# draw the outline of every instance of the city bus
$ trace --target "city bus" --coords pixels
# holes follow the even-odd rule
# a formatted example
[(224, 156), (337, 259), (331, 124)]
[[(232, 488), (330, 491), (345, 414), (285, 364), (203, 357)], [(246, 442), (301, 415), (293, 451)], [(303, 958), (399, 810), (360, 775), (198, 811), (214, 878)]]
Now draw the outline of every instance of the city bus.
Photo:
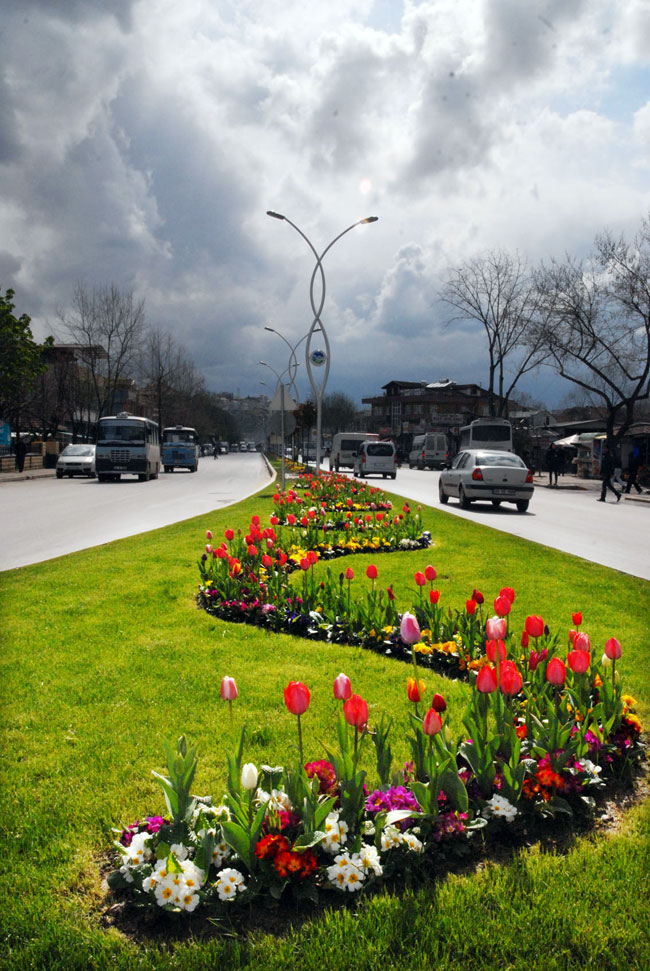
[(481, 449), (513, 451), (512, 425), (507, 419), (497, 418), (484, 418), (475, 420), (460, 429), (459, 440), (459, 450)]
[(114, 416), (100, 418), (97, 424), (96, 454), (95, 459), (97, 479), (101, 482), (120, 479), (122, 474), (137, 475), (140, 481), (147, 481), (152, 478), (157, 478), (160, 468), (160, 440), (158, 424), (148, 418), (133, 416), (125, 412), (121, 412)]
[(174, 468), (186, 468), (195, 473), (198, 469), (200, 449), (199, 438), (196, 429), (186, 426), (176, 425), (176, 426), (164, 428), (162, 435), (162, 445), (161, 462), (165, 473), (173, 472)]

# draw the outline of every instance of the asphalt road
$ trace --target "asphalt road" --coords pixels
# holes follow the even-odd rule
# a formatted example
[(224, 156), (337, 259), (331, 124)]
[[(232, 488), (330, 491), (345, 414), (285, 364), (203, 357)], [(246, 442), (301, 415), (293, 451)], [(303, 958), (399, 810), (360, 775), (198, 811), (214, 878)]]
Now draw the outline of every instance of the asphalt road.
[[(260, 489), (272, 479), (262, 455), (233, 453), (218, 459), (202, 458), (197, 474), (178, 471), (145, 484), (128, 477), (117, 483), (99, 483), (95, 480), (71, 479), (57, 480), (52, 476), (22, 481), (0, 481), (0, 571), (26, 565), (174, 523), (236, 502)], [(650, 502), (629, 501), (597, 503), (599, 483), (583, 483), (576, 489), (567, 476), (558, 490), (545, 488), (545, 479), (536, 479), (535, 493), (527, 513), (519, 514), (514, 506), (502, 505), (498, 510), (486, 503), (474, 504), (467, 513), (452, 499), (446, 507), (438, 504), (438, 473), (401, 468), (395, 481), (373, 478), (368, 480), (417, 502), (432, 505), (449, 515), (454, 515), (650, 580)]]
[(0, 571), (38, 562), (172, 524), (237, 502), (256, 492), (273, 478), (262, 455), (258, 453), (232, 453), (215, 460), (211, 457), (201, 458), (197, 473), (181, 471), (166, 474), (161, 472), (158, 479), (145, 483), (130, 475), (115, 483), (99, 483), (96, 479), (43, 477), (16, 481), (0, 481)]
[(368, 482), (379, 481), (387, 488), (407, 497), (410, 501), (432, 505), (448, 514), (461, 517), (501, 531), (515, 535), (642, 578), (650, 580), (650, 503), (624, 499), (617, 503), (610, 493), (606, 503), (599, 503), (600, 482), (581, 482), (569, 476), (560, 479), (560, 488), (546, 488), (547, 476), (535, 478), (535, 493), (526, 514), (519, 513), (514, 505), (505, 503), (497, 510), (489, 503), (474, 503), (469, 511), (461, 510), (457, 500), (451, 498), (445, 507), (438, 502), (438, 472), (423, 471), (401, 467), (394, 482), (369, 478)]

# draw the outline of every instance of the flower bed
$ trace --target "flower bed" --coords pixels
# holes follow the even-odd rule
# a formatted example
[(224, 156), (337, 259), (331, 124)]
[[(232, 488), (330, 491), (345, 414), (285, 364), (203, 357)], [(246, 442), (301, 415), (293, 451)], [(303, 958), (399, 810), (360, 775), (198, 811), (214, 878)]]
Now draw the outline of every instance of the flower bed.
[[(481, 669), (462, 719), (467, 733), (455, 740), (446, 719), (445, 697), (436, 693), (426, 711), (420, 710), (422, 686), (415, 671), (408, 683), (411, 758), (396, 778), (390, 744), (390, 722), (383, 717), (371, 726), (367, 701), (356, 694), (344, 673), (334, 679), (333, 694), (340, 703), (337, 750), (321, 753), (328, 757), (305, 762), (301, 718), (309, 711), (310, 688), (292, 681), (283, 692), (286, 708), (297, 720), (299, 758), (294, 765), (270, 766), (243, 762), (245, 731), (237, 752), (230, 756), (227, 792), (217, 801), (190, 793), (198, 759), (183, 737), (166, 747), (168, 777), (154, 773), (164, 791), (168, 814), (149, 816), (118, 831), (119, 864), (107, 880), (112, 890), (137, 903), (172, 912), (192, 912), (200, 906), (210, 913), (267, 898), (318, 901), (320, 893), (351, 895), (389, 879), (403, 880), (417, 867), (433, 872), (451, 850), (471, 851), (478, 831), (501, 835), (505, 829), (533, 834), (540, 823), (559, 814), (564, 818), (589, 816), (606, 781), (631, 776), (641, 756), (640, 725), (633, 712), (634, 700), (622, 694), (616, 664), (622, 650), (615, 638), (608, 640), (602, 661), (595, 660), (584, 639), (562, 659), (557, 655), (530, 671), (497, 647), (493, 663)], [(370, 786), (360, 764), (363, 747), (373, 745), (377, 777)], [(223, 677), (221, 694), (231, 707), (238, 694), (233, 678)], [(405, 640), (414, 638), (417, 624), (409, 614), (403, 622)]]

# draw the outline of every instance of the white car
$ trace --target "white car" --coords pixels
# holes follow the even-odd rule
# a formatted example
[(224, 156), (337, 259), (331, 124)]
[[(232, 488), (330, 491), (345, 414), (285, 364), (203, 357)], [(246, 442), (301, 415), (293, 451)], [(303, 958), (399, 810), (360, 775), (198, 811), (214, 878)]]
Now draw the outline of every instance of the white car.
[(95, 444), (69, 444), (58, 457), (56, 468), (56, 477), (60, 479), (65, 475), (71, 477), (78, 475), (95, 478)]
[(389, 441), (363, 441), (359, 446), (354, 461), (354, 475), (361, 478), (371, 474), (381, 475), (385, 478), (396, 479), (397, 457), (395, 445)]
[(519, 512), (526, 512), (534, 490), (533, 472), (527, 468), (523, 460), (513, 453), (505, 451), (487, 450), (463, 450), (456, 455), (449, 467), (441, 471), (439, 479), (439, 499), (442, 504), (446, 504), (451, 496), (458, 499), (462, 509), (468, 509), (473, 501), (480, 500), (492, 501), (493, 506), (498, 507), (503, 502), (510, 502), (515, 504)]

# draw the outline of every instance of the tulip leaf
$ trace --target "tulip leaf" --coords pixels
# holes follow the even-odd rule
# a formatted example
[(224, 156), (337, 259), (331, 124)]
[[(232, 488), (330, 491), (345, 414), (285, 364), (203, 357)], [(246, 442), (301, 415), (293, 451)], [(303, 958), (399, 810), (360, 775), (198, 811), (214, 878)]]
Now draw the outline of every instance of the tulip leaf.
[(250, 866), (251, 856), (251, 843), (248, 832), (242, 827), (231, 821), (224, 821), (222, 824), (222, 829), (224, 836), (226, 842), (248, 866)]

